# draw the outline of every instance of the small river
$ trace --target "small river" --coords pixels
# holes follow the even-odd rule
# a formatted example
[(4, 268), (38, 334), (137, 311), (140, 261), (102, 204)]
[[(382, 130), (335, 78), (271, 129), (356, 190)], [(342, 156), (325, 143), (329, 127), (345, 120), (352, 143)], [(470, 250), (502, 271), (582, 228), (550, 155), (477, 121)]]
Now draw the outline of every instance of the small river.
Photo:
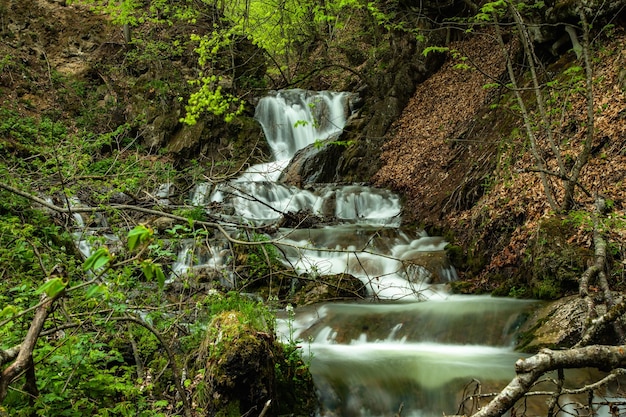
[[(303, 189), (281, 183), (281, 174), (298, 151), (339, 134), (350, 116), (350, 94), (290, 90), (278, 92), (260, 100), (255, 117), (262, 126), (273, 154), (272, 162), (251, 167), (235, 181), (213, 188), (200, 183), (191, 199), (198, 204), (220, 206), (219, 215), (256, 225), (275, 224), (285, 212), (306, 212), (332, 221), (312, 227), (294, 230), (280, 229), (272, 238), (280, 238), (287, 263), (303, 273), (322, 275), (348, 273), (360, 279), (367, 287), (369, 298), (366, 302), (332, 302), (299, 308), (289, 317), (283, 311), (278, 331), (283, 339), (300, 341), (305, 359), (310, 361), (312, 373), (323, 404), (320, 416), (391, 416), (400, 412), (402, 416), (438, 416), (457, 413), (464, 387), (474, 379), (479, 380), (484, 388), (502, 387), (514, 374), (513, 365), (520, 355), (512, 350), (514, 333), (533, 302), (485, 297), (452, 296), (446, 292), (446, 283), (456, 279), (454, 268), (447, 263), (444, 239), (401, 228), (402, 207), (399, 196), (387, 190), (360, 185), (312, 184)], [(224, 264), (223, 249), (214, 248), (202, 263), (219, 269)], [(181, 273), (195, 265), (183, 250), (175, 272)]]

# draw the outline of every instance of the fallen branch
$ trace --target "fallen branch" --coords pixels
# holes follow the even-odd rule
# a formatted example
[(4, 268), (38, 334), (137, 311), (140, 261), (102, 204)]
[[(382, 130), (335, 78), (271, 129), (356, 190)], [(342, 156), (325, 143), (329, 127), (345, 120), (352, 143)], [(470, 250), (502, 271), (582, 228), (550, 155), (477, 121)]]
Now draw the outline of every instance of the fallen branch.
[(553, 351), (546, 348), (530, 358), (518, 360), (515, 365), (517, 376), (488, 404), (476, 413), (473, 417), (492, 417), (501, 416), (513, 407), (517, 401), (523, 397), (540, 377), (547, 372), (559, 369), (566, 369), (588, 367), (592, 367), (604, 370), (626, 367), (626, 346), (608, 346), (594, 345), (580, 348), (574, 348), (562, 351)]
[(46, 319), (51, 310), (54, 303), (63, 293), (63, 290), (53, 297), (42, 296), (42, 301), (35, 311), (35, 314), (27, 333), (22, 343), (19, 345), (3, 352), (4, 356), (2, 360), (6, 359), (10, 360), (17, 349), (19, 350), (12, 364), (2, 371), (0, 375), (0, 403), (5, 399), (10, 384), (24, 372), (28, 370), (28, 368), (33, 366), (32, 355), (37, 341), (43, 327)]

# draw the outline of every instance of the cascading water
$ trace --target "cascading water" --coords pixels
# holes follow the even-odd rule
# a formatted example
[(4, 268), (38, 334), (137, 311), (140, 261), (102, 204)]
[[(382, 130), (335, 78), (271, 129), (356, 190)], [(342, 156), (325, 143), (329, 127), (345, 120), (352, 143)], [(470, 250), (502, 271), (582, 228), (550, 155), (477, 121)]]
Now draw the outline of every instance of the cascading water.
[[(514, 335), (524, 317), (533, 306), (534, 302), (478, 296), (468, 297), (447, 295), (443, 284), (456, 278), (455, 270), (446, 262), (444, 239), (401, 229), (399, 196), (387, 190), (355, 185), (344, 186), (317, 184), (304, 190), (276, 182), (298, 149), (338, 134), (346, 123), (348, 94), (291, 90), (261, 99), (255, 116), (262, 125), (275, 158), (274, 162), (253, 166), (232, 182), (214, 187), (208, 183), (197, 183), (189, 201), (195, 206), (204, 207), (216, 218), (236, 220), (232, 223), (276, 224), (286, 212), (306, 211), (334, 222), (319, 227), (292, 230), (280, 229), (275, 235), (289, 264), (304, 273), (321, 275), (347, 273), (363, 281), (371, 297), (367, 303), (325, 303), (279, 312), (278, 332), (287, 343), (297, 341), (302, 345), (304, 358), (311, 360), (311, 370), (322, 401), (319, 417), (376, 417), (380, 416), (427, 417), (461, 413), (462, 392), (469, 382), (479, 380), (483, 392), (497, 391), (514, 375), (513, 365), (520, 355), (512, 350)], [(172, 265), (171, 283), (187, 272), (219, 279), (223, 287), (236, 288), (236, 275), (228, 269), (232, 253), (227, 241), (209, 237), (201, 248), (192, 240), (180, 242), (177, 262)], [(75, 222), (82, 231), (75, 234), (80, 250), (87, 258), (92, 252), (92, 233), (107, 225), (103, 217), (90, 219), (90, 230), (82, 216), (75, 214)], [(170, 203), (172, 184), (164, 184), (153, 193), (164, 206)], [(119, 241), (117, 237), (105, 233), (97, 236), (113, 245)], [(80, 207), (80, 201), (72, 198), (69, 207)], [(565, 406), (564, 411), (576, 414), (574, 408)], [(602, 415), (611, 415), (606, 406)]]
[[(212, 189), (206, 184), (198, 184), (190, 200), (201, 207), (211, 203), (222, 208), (210, 214), (225, 218), (232, 216), (254, 224), (275, 224), (287, 212), (307, 211), (322, 218), (333, 219), (332, 225), (293, 230), (280, 229), (275, 238), (281, 237), (281, 249), (290, 264), (298, 271), (319, 275), (347, 273), (362, 280), (373, 300), (385, 300), (377, 303), (327, 304), (296, 309), (295, 316), (279, 321), (279, 331), (286, 340), (302, 340), (306, 356), (312, 354), (311, 369), (323, 403), (321, 416), (391, 416), (403, 407), (402, 416), (454, 414), (463, 385), (473, 378), (500, 382), (513, 376), (513, 364), (519, 355), (510, 348), (512, 334), (530, 302), (471, 297), (448, 296), (442, 286), (457, 276), (446, 260), (443, 239), (400, 229), (401, 206), (398, 196), (388, 191), (365, 186), (316, 184), (306, 190), (278, 183), (278, 178), (298, 150), (339, 133), (346, 122), (348, 93), (314, 92), (291, 90), (260, 99), (255, 116), (263, 128), (275, 160), (269, 163), (253, 166), (236, 180)], [(178, 261), (174, 266), (175, 276), (191, 268), (224, 269), (224, 247), (207, 248), (203, 256), (191, 256), (191, 245), (182, 247)]]

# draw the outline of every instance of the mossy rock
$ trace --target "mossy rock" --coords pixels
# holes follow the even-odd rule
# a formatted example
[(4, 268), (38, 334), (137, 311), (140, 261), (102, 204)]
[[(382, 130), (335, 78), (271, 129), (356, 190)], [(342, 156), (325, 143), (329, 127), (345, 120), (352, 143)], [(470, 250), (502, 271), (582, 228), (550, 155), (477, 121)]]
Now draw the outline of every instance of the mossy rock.
[[(575, 231), (573, 226), (559, 216), (554, 216), (541, 222), (537, 232), (528, 244), (527, 255), (520, 270), (525, 276), (527, 284), (531, 291), (533, 297), (540, 299), (555, 299), (578, 292), (578, 279), (586, 269), (588, 261), (593, 260), (593, 253), (588, 249), (579, 247), (569, 242)], [(523, 284), (524, 279), (517, 280)]]
[[(201, 406), (207, 411), (207, 415), (259, 415), (267, 401), (272, 400), (266, 416), (275, 416), (285, 414), (285, 409), (295, 416), (309, 416), (314, 414), (317, 404), (311, 377), (307, 366), (300, 366), (297, 371), (291, 370), (296, 362), (291, 357), (291, 362), (287, 361), (283, 345), (278, 342), (269, 328), (264, 331), (246, 322), (246, 317), (239, 311), (226, 311), (214, 317), (210, 325), (203, 345), (207, 353), (204, 379), (209, 392), (202, 397), (206, 400)], [(291, 376), (286, 382), (284, 374)]]
[(586, 302), (577, 296), (570, 296), (547, 304), (535, 311), (520, 329), (517, 349), (524, 352), (534, 353), (543, 348), (565, 348), (570, 347), (577, 342), (581, 335), (586, 317)]

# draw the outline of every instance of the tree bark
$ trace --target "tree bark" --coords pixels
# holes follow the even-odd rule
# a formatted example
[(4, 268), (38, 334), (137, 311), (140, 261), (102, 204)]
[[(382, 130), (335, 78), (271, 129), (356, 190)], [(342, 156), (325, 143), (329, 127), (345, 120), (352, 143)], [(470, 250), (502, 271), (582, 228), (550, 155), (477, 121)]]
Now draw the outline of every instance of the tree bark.
[(9, 385), (25, 371), (29, 366), (33, 366), (32, 356), (37, 340), (55, 300), (60, 296), (61, 292), (52, 298), (45, 297), (41, 305), (36, 309), (34, 317), (24, 340), (20, 345), (19, 353), (17, 355), (14, 362), (1, 372), (0, 376), (0, 403), (4, 400), (7, 394)]

